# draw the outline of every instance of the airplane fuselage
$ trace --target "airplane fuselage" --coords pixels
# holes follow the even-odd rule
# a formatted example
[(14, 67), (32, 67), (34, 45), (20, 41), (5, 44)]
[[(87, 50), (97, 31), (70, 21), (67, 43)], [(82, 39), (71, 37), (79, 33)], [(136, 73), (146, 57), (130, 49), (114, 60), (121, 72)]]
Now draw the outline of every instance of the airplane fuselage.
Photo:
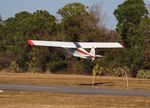
[(81, 48), (69, 48), (68, 51), (70, 54), (76, 57), (78, 57), (86, 59), (95, 59), (95, 55), (87, 52), (85, 49)]

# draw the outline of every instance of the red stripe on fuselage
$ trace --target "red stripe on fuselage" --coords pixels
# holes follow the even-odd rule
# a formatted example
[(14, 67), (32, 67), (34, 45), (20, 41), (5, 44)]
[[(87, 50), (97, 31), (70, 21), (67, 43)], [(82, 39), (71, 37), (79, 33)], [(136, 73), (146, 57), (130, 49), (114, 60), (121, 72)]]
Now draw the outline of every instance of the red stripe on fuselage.
[(90, 57), (94, 58), (96, 57), (92, 55), (79, 49), (78, 47), (77, 50), (77, 51), (83, 54), (90, 56)]

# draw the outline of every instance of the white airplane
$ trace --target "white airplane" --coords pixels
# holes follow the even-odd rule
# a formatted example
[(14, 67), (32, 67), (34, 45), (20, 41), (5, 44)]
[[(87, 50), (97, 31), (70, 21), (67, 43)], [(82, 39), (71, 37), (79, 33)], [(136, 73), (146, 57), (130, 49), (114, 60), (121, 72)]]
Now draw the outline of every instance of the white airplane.
[[(32, 40), (28, 40), (28, 44), (32, 46), (41, 46), (54, 47), (67, 48), (69, 53), (74, 56), (77, 57), (87, 59), (91, 59), (92, 61), (96, 59), (95, 58), (99, 57), (103, 57), (104, 56), (98, 55), (95, 54), (95, 49), (98, 48), (123, 48), (123, 47), (120, 43), (116, 42), (68, 42), (52, 41), (46, 41)], [(90, 50), (92, 51), (88, 52), (84, 49), (92, 49)]]

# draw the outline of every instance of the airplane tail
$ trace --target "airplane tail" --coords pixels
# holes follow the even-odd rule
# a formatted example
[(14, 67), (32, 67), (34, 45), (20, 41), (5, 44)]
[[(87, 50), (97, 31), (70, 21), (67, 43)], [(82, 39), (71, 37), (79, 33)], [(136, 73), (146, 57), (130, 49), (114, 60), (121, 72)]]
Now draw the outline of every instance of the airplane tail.
[(94, 57), (95, 55), (95, 48), (93, 47), (90, 52), (90, 55), (91, 53)]
[[(94, 56), (95, 57), (96, 57), (95, 54), (95, 48), (93, 48), (95, 47), (91, 48), (90, 54)], [(92, 61), (96, 60), (94, 59), (96, 58), (92, 58)]]
[[(101, 55), (96, 55), (95, 50), (95, 48), (93, 47), (90, 52), (90, 54), (91, 54), (95, 57), (104, 57)], [(92, 61), (96, 60), (94, 59), (93, 57)]]

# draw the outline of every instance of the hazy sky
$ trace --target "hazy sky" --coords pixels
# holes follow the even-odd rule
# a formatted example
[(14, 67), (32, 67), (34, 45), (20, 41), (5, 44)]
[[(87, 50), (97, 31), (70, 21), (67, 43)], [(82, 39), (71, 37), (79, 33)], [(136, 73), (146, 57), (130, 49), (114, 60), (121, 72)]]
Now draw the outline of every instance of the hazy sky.
[[(97, 3), (102, 3), (103, 11), (107, 13), (107, 16), (105, 20), (106, 27), (111, 29), (115, 29), (116, 24), (117, 22), (113, 14), (114, 9), (116, 9), (119, 4), (123, 3), (124, 0), (0, 0), (0, 13), (3, 19), (8, 19), (6, 18), (14, 16), (17, 13), (22, 11), (35, 12), (37, 10), (48, 10), (49, 12), (57, 17), (58, 17), (57, 13), (56, 13), (58, 10), (59, 9), (68, 3), (75, 2), (80, 2), (88, 6), (90, 6)], [(145, 0), (146, 3), (150, 3), (150, 0)]]

